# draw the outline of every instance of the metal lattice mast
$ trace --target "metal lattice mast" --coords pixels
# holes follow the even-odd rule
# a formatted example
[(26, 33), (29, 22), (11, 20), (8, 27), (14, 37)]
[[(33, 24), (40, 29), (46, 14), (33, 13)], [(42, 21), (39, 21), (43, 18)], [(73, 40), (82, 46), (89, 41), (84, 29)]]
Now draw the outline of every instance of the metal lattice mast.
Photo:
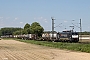
[(81, 18), (80, 21), (80, 32), (81, 34), (80, 35), (82, 41), (82, 29), (81, 22)]
[(52, 22), (52, 39), (53, 41), (54, 33), (54, 23), (55, 25), (54, 20), (56, 20), (52, 17), (51, 16)]

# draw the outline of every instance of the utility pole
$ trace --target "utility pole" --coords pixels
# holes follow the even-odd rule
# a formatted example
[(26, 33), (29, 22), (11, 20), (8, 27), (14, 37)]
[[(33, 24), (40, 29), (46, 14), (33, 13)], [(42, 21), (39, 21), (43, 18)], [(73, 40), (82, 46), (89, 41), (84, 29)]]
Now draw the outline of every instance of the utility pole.
[(82, 25), (81, 20), (80, 18), (80, 34), (81, 32), (80, 37), (82, 41), (82, 34), (81, 36), (82, 32), (82, 28), (81, 23)]
[(52, 22), (52, 41), (54, 37), (54, 23), (55, 25), (54, 20), (56, 20), (52, 17), (51, 16)]
[(20, 26), (20, 34), (22, 37), (22, 28)]

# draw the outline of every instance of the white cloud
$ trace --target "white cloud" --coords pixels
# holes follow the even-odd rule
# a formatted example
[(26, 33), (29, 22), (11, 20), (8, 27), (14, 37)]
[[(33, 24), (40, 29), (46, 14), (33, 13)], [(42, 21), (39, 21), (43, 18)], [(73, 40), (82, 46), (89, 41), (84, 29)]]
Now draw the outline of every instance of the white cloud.
[(5, 18), (7, 19), (11, 18), (9, 17)]
[(47, 23), (49, 21), (44, 21)]
[(20, 22), (20, 24), (23, 24), (23, 22)]
[(43, 19), (46, 21), (48, 19)]
[(16, 16), (15, 20), (19, 19), (17, 18)]
[(3, 17), (0, 17), (0, 21), (4, 20), (3, 19)]
[(42, 20), (44, 18), (42, 17), (36, 17), (38, 18), (34, 18), (34, 20)]
[(0, 17), (1, 20), (3, 17)]
[(88, 28), (90, 28), (89, 26)]
[(43, 21), (47, 23), (48, 22), (47, 19), (43, 19), (45, 20)]
[(41, 19), (43, 19), (43, 17), (38, 18)]
[(38, 20), (38, 21), (47, 23), (48, 22), (47, 19), (46, 19), (42, 17), (37, 17), (39, 18), (34, 18), (34, 20)]
[(36, 18), (33, 19), (36, 20)]
[(66, 23), (69, 21), (64, 21)]

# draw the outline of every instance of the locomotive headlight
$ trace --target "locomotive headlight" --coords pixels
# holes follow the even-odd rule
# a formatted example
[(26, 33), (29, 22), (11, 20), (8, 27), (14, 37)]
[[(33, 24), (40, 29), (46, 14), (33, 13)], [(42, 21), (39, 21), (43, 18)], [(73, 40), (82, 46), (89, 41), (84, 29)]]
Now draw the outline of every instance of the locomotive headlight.
[(72, 38), (78, 38), (78, 35), (72, 35)]

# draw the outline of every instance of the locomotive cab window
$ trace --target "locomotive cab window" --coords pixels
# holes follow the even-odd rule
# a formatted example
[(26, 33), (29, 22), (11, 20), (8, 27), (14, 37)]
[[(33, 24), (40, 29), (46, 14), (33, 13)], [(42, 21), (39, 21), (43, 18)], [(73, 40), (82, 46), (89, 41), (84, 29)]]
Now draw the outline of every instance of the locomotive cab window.
[(72, 33), (72, 35), (78, 35), (78, 33)]

